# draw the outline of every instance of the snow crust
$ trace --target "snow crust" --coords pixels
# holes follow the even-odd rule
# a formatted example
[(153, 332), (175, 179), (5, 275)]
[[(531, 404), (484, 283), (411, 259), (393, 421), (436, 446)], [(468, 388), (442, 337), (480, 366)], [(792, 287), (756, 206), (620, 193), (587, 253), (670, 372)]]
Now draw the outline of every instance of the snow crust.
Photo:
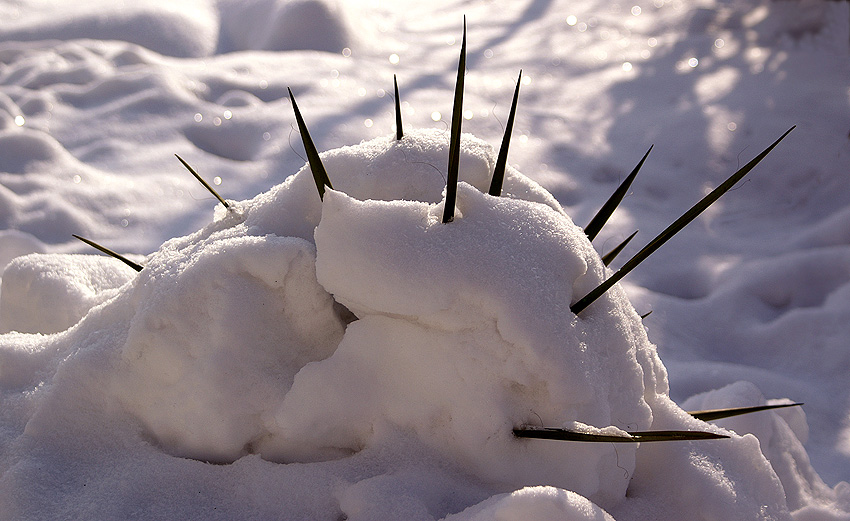
[[(364, 1), (276, 0), (64, 4), (31, 0), (0, 5), (0, 263), (5, 266), (0, 293), (0, 519), (609, 520), (850, 520), (848, 404), (848, 199), (843, 176), (847, 163), (848, 6), (839, 3), (782, 1), (613, 4), (595, 1), (384, 5)], [(799, 128), (735, 191), (577, 318), (568, 307), (611, 273), (598, 257), (639, 226), (648, 239), (751, 154), (794, 123)], [(450, 103), (462, 14), (470, 18), (470, 46), (464, 119), (464, 133), (456, 221), (442, 225)], [(613, 445), (517, 439), (510, 431), (522, 425), (562, 426), (598, 433), (659, 429), (707, 430), (732, 436), (727, 440)], [(657, 146), (629, 195), (593, 248), (577, 224), (586, 222), (652, 142)], [(525, 77), (503, 197), (486, 196), (510, 96), (518, 67)], [(320, 200), (292, 123), (288, 86), (298, 98), (334, 187)], [(807, 405), (704, 423), (684, 411), (803, 400)], [(209, 216), (207, 195), (174, 161), (176, 151), (232, 201)], [(101, 241), (146, 266), (140, 273), (72, 241), (72, 232)], [(396, 141), (388, 89), (398, 72), (406, 137)]]

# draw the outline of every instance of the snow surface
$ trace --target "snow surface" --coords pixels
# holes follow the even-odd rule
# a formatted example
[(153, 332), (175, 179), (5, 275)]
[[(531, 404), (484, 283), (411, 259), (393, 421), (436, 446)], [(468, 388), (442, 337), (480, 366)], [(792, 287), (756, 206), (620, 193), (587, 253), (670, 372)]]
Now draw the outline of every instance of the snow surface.
[[(391, 4), (370, 1), (294, 0), (63, 3), (49, 0), (0, 2), (0, 263), (5, 264), (0, 299), (0, 519), (644, 520), (850, 520), (850, 194), (844, 182), (850, 166), (850, 9), (847, 4), (809, 0), (659, 0), (621, 4), (594, 0)], [(614, 269), (698, 199), (791, 126), (798, 127), (745, 181), (577, 318), (568, 307), (610, 274), (598, 257), (639, 227)], [(596, 444), (516, 439), (510, 429), (523, 425), (565, 426), (610, 434), (625, 430), (696, 429), (730, 434), (726, 441)], [(456, 220), (442, 225), (449, 121), (463, 14), (469, 19), (469, 56)], [(655, 147), (631, 191), (593, 246), (580, 230), (652, 143)], [(511, 96), (518, 69), (524, 76), (503, 198), (486, 195)], [(287, 86), (294, 92), (335, 187), (319, 200), (293, 119)], [(683, 411), (790, 401), (807, 405), (704, 423)], [(140, 273), (73, 240), (72, 233), (91, 238), (146, 266)], [(226, 211), (173, 159), (179, 153), (232, 202)], [(393, 139), (392, 74), (399, 76), (405, 138)]]

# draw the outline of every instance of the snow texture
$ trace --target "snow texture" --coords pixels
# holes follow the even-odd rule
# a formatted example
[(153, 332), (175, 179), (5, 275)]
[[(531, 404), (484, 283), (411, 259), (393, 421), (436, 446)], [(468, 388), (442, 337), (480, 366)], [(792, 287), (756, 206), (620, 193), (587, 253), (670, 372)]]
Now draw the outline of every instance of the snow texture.
[[(813, 1), (646, 2), (633, 5), (593, 1), (391, 5), (325, 0), (65, 4), (48, 0), (0, 3), (0, 264), (0, 520), (99, 519), (551, 520), (850, 520), (850, 390), (847, 386), (850, 260), (847, 220), (848, 5)], [(647, 240), (794, 123), (799, 127), (735, 190), (577, 317), (569, 307), (612, 273), (599, 257), (638, 227)], [(468, 15), (470, 49), (455, 221), (442, 224), (452, 86), (463, 14)], [(517, 439), (511, 430), (529, 424), (610, 434), (650, 430), (702, 430), (729, 435), (730, 439), (621, 445)], [(581, 229), (652, 142), (656, 148), (622, 205), (593, 246)], [(521, 66), (524, 82), (502, 197), (487, 195), (513, 83)], [(287, 86), (295, 93), (333, 185), (320, 200), (294, 124)], [(685, 411), (792, 402), (807, 404), (704, 423)], [(72, 232), (103, 243), (145, 266), (140, 273), (71, 239)], [(230, 200), (228, 210), (208, 196), (172, 157), (177, 152)], [(405, 137), (395, 140), (389, 88), (398, 75)], [(614, 268), (641, 246), (629, 245)]]

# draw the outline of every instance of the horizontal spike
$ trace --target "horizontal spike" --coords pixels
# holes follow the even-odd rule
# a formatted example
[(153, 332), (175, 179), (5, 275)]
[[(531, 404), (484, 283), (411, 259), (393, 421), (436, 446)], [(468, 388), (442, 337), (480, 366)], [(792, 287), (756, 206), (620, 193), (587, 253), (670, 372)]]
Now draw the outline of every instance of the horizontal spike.
[(633, 233), (608, 253), (601, 258), (605, 266), (609, 266), (610, 264), (636, 235), (639, 231), (636, 231)]
[(200, 176), (185, 160), (177, 154), (174, 155), (190, 173), (221, 203), (224, 207), (229, 209), (229, 205), (208, 183), (203, 179)]
[(446, 192), (446, 198), (442, 222), (446, 223), (451, 222), (454, 218), (457, 193), (457, 184), (459, 180), (459, 163), (463, 97), (464, 85), (464, 77), (466, 65), (466, 19), (464, 15), (463, 35), (454, 97), (451, 128), (448, 164)]
[(325, 186), (331, 189), (333, 189), (321, 159), (307, 128), (297, 104), (291, 89), (287, 88), (294, 111), (299, 131), (301, 135), (308, 161), (317, 189), (322, 200), (325, 192)]
[(687, 413), (696, 418), (706, 422), (741, 415), (767, 410), (804, 405), (803, 403), (787, 403), (785, 404), (780, 404), (744, 407), (729, 408), (695, 411), (690, 411)]
[(584, 230), (590, 241), (594, 240), (627, 193), (637, 174), (646, 160), (654, 145), (651, 145), (647, 152), (628, 176), (619, 186), (593, 218)]
[(675, 431), (671, 430), (661, 431), (631, 431), (622, 436), (618, 435), (607, 435), (579, 432), (566, 429), (539, 427), (528, 427), (513, 430), (515, 437), (525, 438), (598, 443), (634, 443), (672, 441), (712, 440), (729, 438), (729, 436), (705, 431)]
[(489, 194), (497, 197), (501, 195), (507, 161), (508, 152), (512, 131), (514, 123), (522, 75), (522, 70), (520, 70), (506, 126), (504, 135), (501, 144), (489, 190)]
[(121, 261), (139, 273), (144, 267), (111, 250), (92, 241), (72, 233), (73, 237), (106, 254)]
[(642, 320), (645, 319), (652, 314), (653, 311), (651, 310), (646, 313), (639, 316)]
[(747, 174), (789, 134), (797, 126), (792, 126), (789, 130), (747, 164), (736, 172), (676, 220), (627, 262), (616, 272), (593, 290), (571, 306), (571, 310), (574, 314), (578, 314), (603, 294), (633, 269), (642, 262), (694, 219), (730, 189)]

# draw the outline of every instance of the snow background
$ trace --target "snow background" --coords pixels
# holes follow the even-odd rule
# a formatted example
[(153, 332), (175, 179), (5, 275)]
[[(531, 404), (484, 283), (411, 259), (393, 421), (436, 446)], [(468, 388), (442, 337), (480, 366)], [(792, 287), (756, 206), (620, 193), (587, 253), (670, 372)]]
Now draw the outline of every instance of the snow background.
[[(669, 373), (671, 398), (689, 409), (746, 405), (763, 398), (806, 402), (804, 413), (782, 413), (819, 475), (840, 496), (850, 478), (850, 335), (850, 194), (845, 185), (848, 166), (850, 35), (847, 4), (806, 1), (600, 2), (434, 2), (399, 5), (371, 1), (137, 2), (127, 6), (103, 1), (78, 6), (46, 1), (0, 3), (0, 264), (27, 253), (92, 253), (70, 235), (80, 234), (122, 252), (148, 255), (168, 240), (208, 227), (215, 202), (172, 157), (179, 153), (229, 200), (249, 199), (273, 187), (303, 167), (303, 154), (286, 89), (291, 86), (320, 151), (354, 144), (393, 132), (392, 75), (398, 75), (405, 128), (447, 130), (463, 14), (469, 22), (464, 130), (496, 146), (500, 141), (518, 69), (524, 77), (509, 163), (550, 191), (577, 225), (584, 226), (652, 143), (655, 147), (628, 196), (595, 243), (605, 252), (636, 229), (641, 231), (620, 258), (625, 260), (693, 203), (794, 124), (796, 129), (745, 181), (625, 279), (623, 285), (638, 313), (653, 312), (643, 323)], [(320, 466), (286, 471), (286, 479), (260, 481), (268, 462), (252, 456), (212, 470), (221, 480), (205, 479), (197, 501), (188, 502), (184, 480), (205, 465), (158, 453), (117, 465), (106, 457), (85, 463), (102, 488), (75, 516), (105, 508), (104, 498), (119, 496), (121, 517), (138, 508), (140, 517), (167, 517), (176, 504), (188, 505), (183, 516), (211, 517), (214, 511), (192, 510), (245, 486), (255, 500), (243, 514), (246, 519), (274, 503), (276, 486), (292, 489), (340, 476)], [(113, 297), (128, 275), (109, 258), (49, 256), (17, 264), (18, 273), (4, 273), (0, 325), (5, 331), (52, 333), (66, 330), (93, 306)], [(21, 396), (37, 394), (29, 381), (2, 370), (4, 395), (2, 502), (36, 515), (53, 498), (67, 497), (68, 475), (20, 471), (49, 456), (26, 460), (17, 446), (27, 412)], [(129, 475), (172, 480), (175, 499), (162, 501), (164, 511), (141, 513), (154, 502), (121, 489)], [(454, 513), (494, 495), (461, 475), (454, 480), (461, 499), (445, 511)], [(817, 519), (807, 508), (837, 500), (824, 490), (794, 499), (783, 481), (797, 519)], [(66, 405), (41, 415), (42, 429), (57, 429), (57, 446), (82, 442), (59, 431), (63, 416), (78, 414)], [(9, 334), (2, 341), (6, 351), (40, 351), (58, 340)], [(431, 490), (425, 483), (442, 480), (441, 469), (413, 468), (403, 486)], [(580, 505), (580, 499), (556, 499), (542, 491), (528, 496), (543, 517), (546, 505)], [(370, 496), (363, 490), (341, 498), (366, 518), (380, 518), (352, 505)], [(777, 418), (766, 420), (726, 424), (754, 432)], [(406, 511), (388, 495), (381, 500), (390, 516)], [(241, 512), (243, 494), (235, 496), (222, 511)], [(383, 457), (390, 461), (406, 453), (401, 443)], [(114, 435), (116, 445), (135, 443), (133, 436)], [(75, 484), (81, 482), (81, 467), (68, 465)], [(712, 395), (693, 396), (735, 384)]]

